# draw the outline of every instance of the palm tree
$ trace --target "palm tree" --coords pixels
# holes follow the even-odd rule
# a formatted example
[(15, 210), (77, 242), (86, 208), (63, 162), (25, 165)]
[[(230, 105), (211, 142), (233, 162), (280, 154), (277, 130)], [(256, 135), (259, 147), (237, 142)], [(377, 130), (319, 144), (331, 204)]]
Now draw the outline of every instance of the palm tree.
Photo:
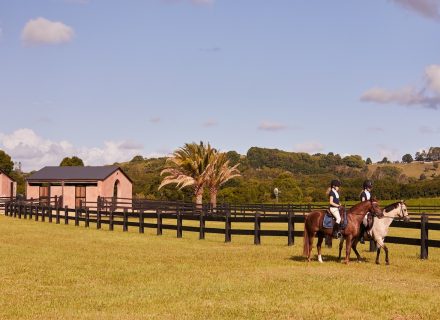
[(213, 160), (207, 169), (208, 171), (207, 176), (208, 174), (207, 184), (210, 194), (210, 202), (213, 208), (215, 208), (217, 203), (217, 195), (219, 190), (221, 186), (232, 178), (240, 176), (240, 172), (237, 168), (239, 164), (231, 167), (228, 159), (226, 153), (215, 152), (213, 156)]
[(212, 161), (214, 153), (217, 151), (211, 147), (209, 143), (205, 146), (203, 142), (199, 144), (193, 143), (189, 144), (187, 142), (184, 147), (180, 148), (173, 153), (173, 156), (167, 159), (167, 164), (166, 168), (162, 170), (161, 175), (166, 175), (159, 187), (159, 189), (168, 184), (177, 184), (177, 188), (182, 189), (191, 185), (194, 189), (193, 191), (197, 205), (202, 205), (203, 191), (208, 179), (207, 169)]

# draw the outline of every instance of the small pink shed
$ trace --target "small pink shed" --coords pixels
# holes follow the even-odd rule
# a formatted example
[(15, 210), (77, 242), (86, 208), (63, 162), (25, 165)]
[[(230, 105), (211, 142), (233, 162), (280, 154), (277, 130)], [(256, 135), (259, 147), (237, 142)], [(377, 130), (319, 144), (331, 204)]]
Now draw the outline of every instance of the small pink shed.
[(16, 195), (17, 184), (15, 180), (7, 174), (7, 173), (0, 169), (0, 198), (6, 198), (15, 197)]
[(64, 206), (71, 208), (76, 208), (80, 206), (80, 203), (96, 203), (98, 198), (117, 198), (132, 199), (132, 180), (117, 166), (74, 166), (70, 167), (46, 167), (36, 172), (27, 178), (26, 195), (26, 199), (38, 199), (42, 200), (53, 197), (58, 197), (62, 196)]

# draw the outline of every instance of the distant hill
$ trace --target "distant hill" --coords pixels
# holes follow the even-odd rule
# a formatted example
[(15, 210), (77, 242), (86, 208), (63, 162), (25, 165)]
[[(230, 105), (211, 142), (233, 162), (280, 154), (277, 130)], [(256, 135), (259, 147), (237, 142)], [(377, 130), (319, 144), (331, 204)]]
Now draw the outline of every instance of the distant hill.
[(440, 161), (434, 162), (413, 161), (415, 162), (408, 163), (378, 164), (374, 164), (368, 165), (368, 176), (371, 177), (375, 171), (379, 168), (388, 167), (397, 168), (405, 175), (410, 178), (414, 178), (419, 179), (423, 173), (427, 179), (432, 179), (433, 177), (440, 176)]
[[(280, 191), (279, 202), (299, 202), (326, 201), (326, 190), (331, 179), (339, 179), (343, 182), (342, 197), (346, 200), (358, 200), (363, 181), (368, 178), (373, 179), (375, 185), (374, 194), (380, 199), (404, 199), (424, 197), (435, 197), (440, 196), (440, 169), (433, 163), (414, 162), (409, 164), (375, 164), (367, 165), (361, 157), (356, 155), (344, 157), (334, 153), (312, 155), (305, 153), (287, 152), (282, 150), (252, 147), (245, 156), (233, 151), (227, 152), (232, 164), (238, 163), (242, 176), (232, 180), (223, 186), (219, 193), (218, 198), (220, 202), (239, 203), (258, 203), (275, 201), (273, 191), (276, 186)], [(136, 197), (152, 199), (192, 201), (192, 194), (190, 189), (178, 190), (173, 186), (167, 186), (159, 191), (158, 187), (162, 179), (160, 173), (166, 163), (166, 158), (145, 159), (138, 155), (129, 162), (119, 164), (134, 182), (134, 193)]]

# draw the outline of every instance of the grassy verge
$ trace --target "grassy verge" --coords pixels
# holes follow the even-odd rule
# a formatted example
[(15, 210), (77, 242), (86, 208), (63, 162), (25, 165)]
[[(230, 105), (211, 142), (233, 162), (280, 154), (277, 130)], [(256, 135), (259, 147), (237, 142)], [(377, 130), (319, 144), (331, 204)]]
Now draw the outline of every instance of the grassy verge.
[(0, 216), (0, 319), (259, 319), (439, 319), (440, 313), (437, 303), (440, 296), (440, 249), (430, 249), (430, 260), (424, 261), (418, 260), (418, 247), (390, 245), (391, 266), (375, 266), (373, 253), (367, 252), (368, 246), (361, 247), (361, 253), (367, 258), (367, 263), (343, 265), (334, 259), (337, 249), (324, 249), (326, 264), (306, 263), (300, 255), (302, 239), (297, 238), (295, 247), (285, 246), (286, 239), (265, 237), (261, 246), (252, 245), (252, 236), (233, 236), (233, 243), (225, 244), (221, 235), (207, 235), (207, 240), (197, 240), (197, 233), (185, 233), (183, 239), (176, 239), (174, 231), (165, 230), (162, 237), (155, 236), (155, 230), (147, 229), (144, 235), (138, 234), (135, 228), (124, 234), (118, 227), (114, 232), (63, 225), (58, 225)]

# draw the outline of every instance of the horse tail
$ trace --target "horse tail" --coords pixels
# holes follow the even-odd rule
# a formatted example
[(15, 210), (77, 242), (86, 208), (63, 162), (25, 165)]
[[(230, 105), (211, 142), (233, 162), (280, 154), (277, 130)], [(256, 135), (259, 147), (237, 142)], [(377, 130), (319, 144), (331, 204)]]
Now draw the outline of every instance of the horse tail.
[(304, 243), (303, 244), (303, 255), (307, 257), (309, 254), (310, 248), (309, 237), (308, 226), (307, 228), (308, 217), (306, 217), (304, 224), (304, 232), (303, 239)]

